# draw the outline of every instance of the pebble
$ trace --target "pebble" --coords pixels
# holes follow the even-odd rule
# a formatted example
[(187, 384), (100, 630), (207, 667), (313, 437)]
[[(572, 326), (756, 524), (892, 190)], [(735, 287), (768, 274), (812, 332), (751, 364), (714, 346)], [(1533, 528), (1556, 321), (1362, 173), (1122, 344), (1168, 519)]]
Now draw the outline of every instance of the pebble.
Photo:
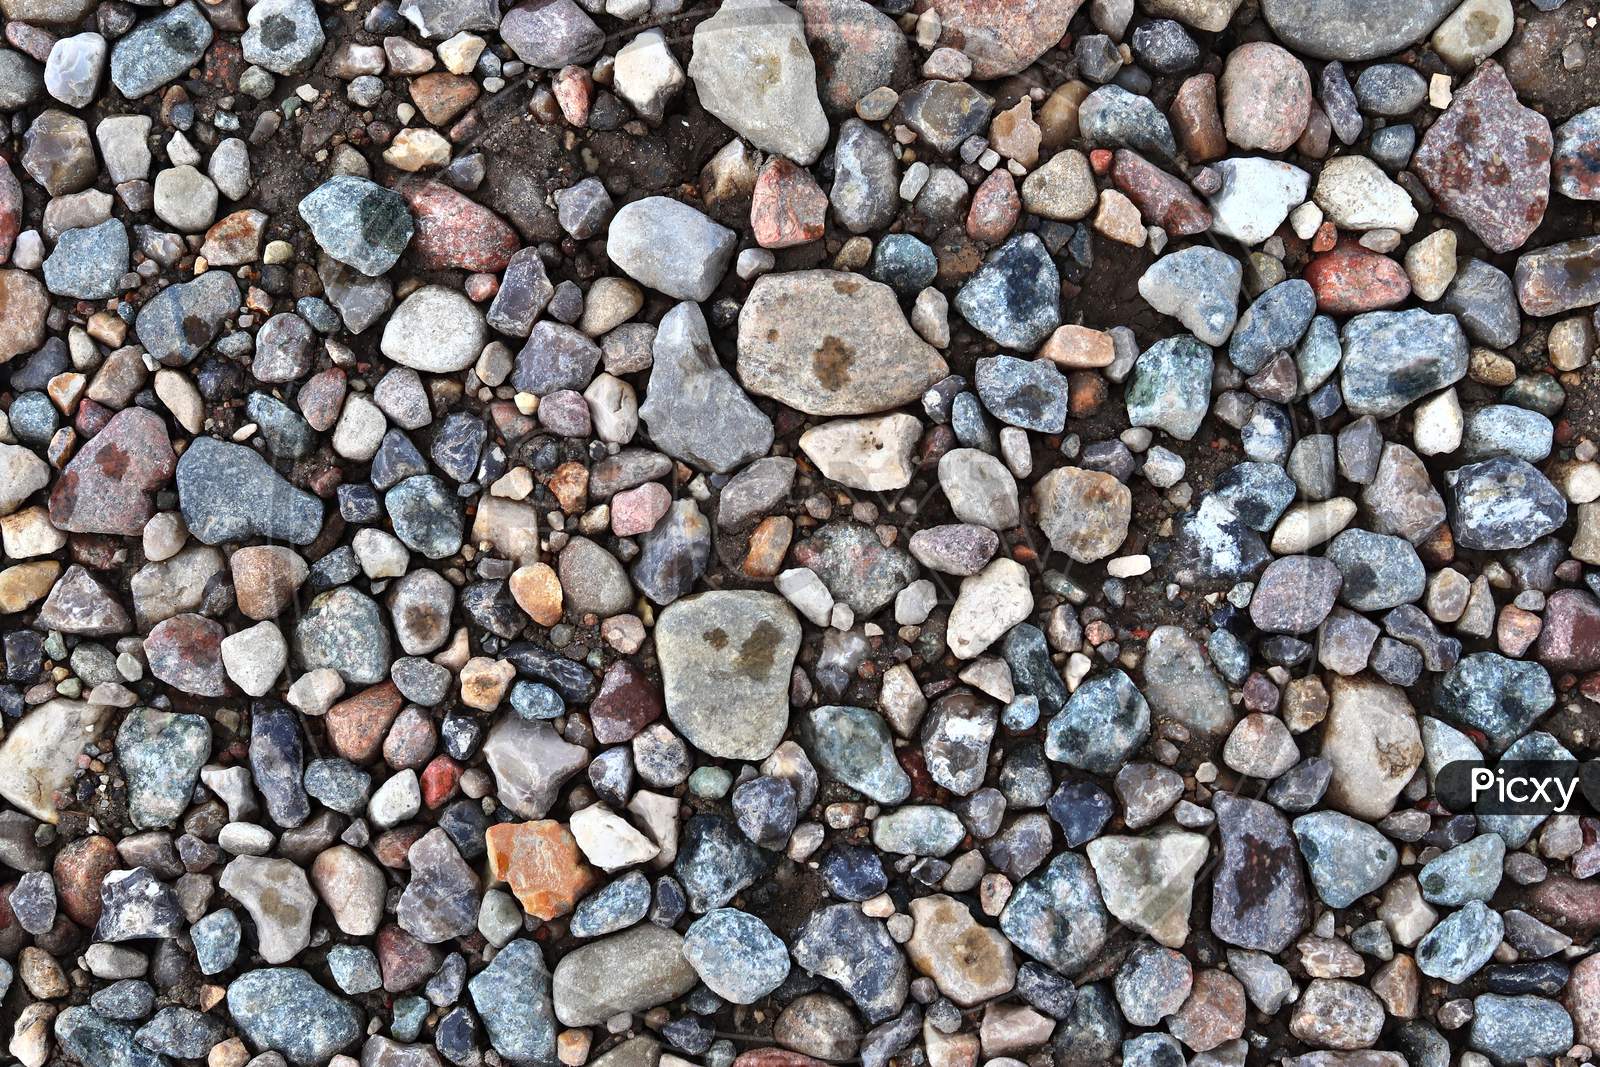
[(870, 414), (910, 402), (947, 374), (946, 362), (909, 327), (889, 286), (852, 276), (820, 270), (767, 275), (757, 280), (739, 313), (737, 368), (739, 379), (750, 392), (775, 399), (808, 414), (832, 416)]
[(1460, 220), (1493, 251), (1504, 252), (1523, 246), (1542, 220), (1549, 195), (1552, 136), (1547, 119), (1520, 104), (1508, 78), (1497, 62), (1485, 62), (1465, 85), (1454, 91), (1450, 107), (1424, 134), (1412, 162), (1416, 172), (1432, 194), (1440, 210)]

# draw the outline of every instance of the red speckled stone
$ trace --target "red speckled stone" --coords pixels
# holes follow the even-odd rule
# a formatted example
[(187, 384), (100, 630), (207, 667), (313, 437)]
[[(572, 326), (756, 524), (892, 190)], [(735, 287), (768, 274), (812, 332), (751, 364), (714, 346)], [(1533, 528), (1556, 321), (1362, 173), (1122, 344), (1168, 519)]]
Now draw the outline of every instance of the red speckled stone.
[(99, 921), (102, 905), (100, 890), (104, 877), (121, 863), (114, 843), (107, 836), (95, 835), (78, 839), (65, 845), (54, 859), (52, 872), (60, 905), (68, 917), (82, 927), (91, 928)]
[(1576, 589), (1563, 589), (1552, 593), (1548, 598), (1536, 649), (1536, 658), (1553, 671), (1587, 671), (1600, 667), (1600, 602), (1587, 592)]
[(437, 809), (453, 795), (461, 775), (461, 766), (448, 756), (440, 755), (431, 760), (420, 776), (420, 783), (424, 802), (429, 809)]
[(966, 223), (967, 234), (975, 240), (995, 244), (1002, 242), (1015, 226), (1021, 207), (1015, 181), (1009, 170), (997, 169), (987, 177), (974, 194)]
[(661, 695), (642, 671), (630, 662), (618, 661), (609, 668), (601, 683), (600, 691), (590, 704), (591, 724), (597, 740), (606, 745), (629, 741), (643, 728), (660, 717), (664, 711)]
[(325, 720), (328, 737), (338, 755), (355, 762), (369, 762), (378, 754), (388, 727), (400, 710), (403, 698), (392, 682), (386, 682), (365, 690), (331, 707)]
[(1353, 240), (1341, 241), (1333, 250), (1313, 258), (1306, 266), (1303, 276), (1315, 291), (1319, 311), (1339, 315), (1354, 314), (1398, 305), (1411, 294), (1410, 282), (1401, 264), (1388, 257), (1363, 248)]
[(380, 929), (375, 940), (385, 992), (400, 993), (420, 985), (436, 972), (442, 959), (442, 952), (421, 941), (398, 926), (390, 924)]
[(757, 243), (765, 249), (787, 248), (817, 240), (824, 235), (828, 198), (809, 172), (781, 156), (774, 156), (760, 169), (752, 195), (751, 223)]
[(1082, 0), (931, 0), (930, 7), (939, 14), (943, 31), (940, 44), (960, 49), (972, 60), (974, 80), (985, 80), (1020, 73), (1062, 39)]
[(1209, 230), (1213, 220), (1211, 212), (1183, 181), (1161, 169), (1131, 150), (1118, 149), (1114, 154), (1111, 176), (1114, 183), (1139, 208), (1145, 222), (1159, 225), (1172, 237), (1193, 235)]
[(415, 216), (415, 233), (409, 249), (422, 270), (457, 269), (498, 273), (505, 269), (512, 254), (518, 250), (521, 243), (511, 226), (491, 210), (449, 187), (434, 181), (404, 182), (397, 189)]
[(21, 214), (23, 201), (20, 183), (9, 166), (0, 161), (0, 265), (8, 261), (15, 239), (20, 231)]
[(99, 533), (138, 536), (154, 510), (148, 494), (173, 476), (177, 460), (161, 416), (142, 408), (129, 408), (116, 414), (78, 453), (67, 466), (50, 495), (50, 522), (60, 530), (78, 533)]
[(1455, 93), (1450, 108), (1429, 128), (1413, 158), (1412, 167), (1435, 198), (1437, 209), (1462, 221), (1492, 250), (1502, 253), (1522, 246), (1541, 223), (1548, 203), (1553, 140), (1549, 123), (1542, 115), (1522, 105), (1500, 65), (1492, 61), (1483, 64), (1469, 82)]

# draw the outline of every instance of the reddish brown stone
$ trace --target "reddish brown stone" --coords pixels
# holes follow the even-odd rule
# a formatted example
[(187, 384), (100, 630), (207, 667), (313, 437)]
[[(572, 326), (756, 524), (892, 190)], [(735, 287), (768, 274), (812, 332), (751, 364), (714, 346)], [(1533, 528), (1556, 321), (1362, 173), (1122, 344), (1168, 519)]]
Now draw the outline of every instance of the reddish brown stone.
[(1526, 909), (1537, 918), (1581, 941), (1586, 941), (1600, 930), (1600, 881), (1575, 879), (1564, 874), (1552, 873), (1547, 879), (1526, 889)]
[(228, 693), (227, 676), (221, 660), (220, 643), (227, 633), (220, 623), (197, 614), (185, 613), (163, 621), (153, 627), (143, 644), (151, 675), (183, 692), (199, 696), (220, 697)]
[(172, 477), (177, 461), (163, 419), (152, 411), (134, 407), (119, 412), (77, 454), (63, 472), (51, 494), (49, 507), (51, 523), (61, 530), (78, 533), (99, 533), (132, 536), (140, 534), (154, 509), (148, 494)]
[(1551, 670), (1582, 672), (1600, 668), (1600, 602), (1587, 592), (1576, 589), (1561, 589), (1549, 595), (1543, 618), (1543, 626), (1535, 651), (1536, 658)]
[(102, 905), (100, 891), (105, 876), (120, 865), (120, 860), (114, 843), (107, 836), (94, 835), (77, 839), (65, 845), (54, 859), (52, 870), (58, 898), (65, 913), (80, 926), (93, 927), (99, 920)]
[(471, 77), (442, 72), (432, 72), (412, 79), (408, 85), (411, 99), (428, 123), (435, 126), (444, 126), (457, 117), (478, 98), (480, 91), (476, 81)]
[(1246, 1018), (1246, 996), (1242, 984), (1232, 976), (1219, 970), (1204, 970), (1194, 975), (1191, 993), (1178, 1012), (1167, 1021), (1171, 1033), (1195, 1052), (1207, 1052), (1242, 1035)]
[(372, 847), (374, 857), (384, 866), (393, 870), (403, 871), (409, 869), (409, 849), (427, 831), (428, 827), (414, 824), (409, 824), (386, 831), (375, 840)]
[(1021, 209), (1021, 205), (1015, 181), (1009, 171), (997, 168), (984, 181), (974, 193), (966, 223), (966, 231), (974, 240), (995, 244), (1004, 241), (1014, 227)]
[(402, 706), (403, 699), (393, 682), (385, 682), (369, 688), (331, 707), (325, 720), (329, 741), (340, 756), (358, 763), (370, 762), (377, 756), (387, 731)]
[(552, 474), (547, 484), (550, 491), (556, 498), (564, 513), (569, 515), (576, 514), (586, 507), (590, 475), (586, 465), (576, 462), (568, 462), (560, 465)]
[(433, 753), (437, 739), (437, 731), (428, 712), (411, 705), (401, 711), (389, 728), (383, 742), (382, 749), (385, 762), (395, 769), (415, 769), (423, 766)]
[(4, 162), (0, 162), (0, 265), (8, 261), (15, 239), (20, 231), (21, 215), (23, 201), (20, 183), (11, 169)]
[(341, 412), (347, 387), (345, 370), (335, 367), (317, 373), (310, 377), (297, 393), (296, 400), (302, 415), (311, 427), (319, 432), (324, 432), (332, 428)]
[(390, 924), (381, 928), (377, 934), (375, 950), (378, 956), (385, 992), (400, 993), (416, 987), (431, 977), (437, 970), (442, 960), (442, 952), (423, 942), (396, 925)]
[(457, 269), (498, 273), (504, 270), (511, 256), (521, 245), (516, 233), (499, 215), (446, 185), (430, 180), (402, 182), (397, 189), (415, 216), (415, 233), (408, 250), (422, 270)]
[(1434, 196), (1438, 210), (1461, 220), (1494, 252), (1506, 252), (1522, 246), (1538, 227), (1548, 204), (1553, 140), (1548, 120), (1520, 103), (1502, 68), (1492, 60), (1484, 63), (1466, 85), (1455, 91), (1450, 108), (1426, 131), (1412, 160), (1412, 168)]
[(1181, 150), (1191, 163), (1202, 163), (1220, 159), (1227, 154), (1227, 144), (1218, 110), (1215, 75), (1204, 73), (1189, 77), (1179, 89), (1169, 110), (1169, 118)]
[(1118, 149), (1114, 154), (1111, 176), (1114, 183), (1136, 205), (1147, 222), (1159, 225), (1172, 237), (1195, 235), (1207, 231), (1212, 223), (1212, 214), (1185, 182), (1161, 169), (1131, 150)]
[(1319, 310), (1328, 314), (1349, 315), (1398, 305), (1410, 295), (1411, 285), (1403, 267), (1393, 259), (1361, 247), (1355, 240), (1344, 240), (1330, 251), (1313, 258), (1306, 266), (1303, 276), (1315, 291)]
[(570, 125), (579, 128), (586, 127), (590, 113), (594, 90), (593, 81), (587, 70), (580, 66), (570, 65), (561, 69), (554, 78), (552, 83), (553, 93), (564, 117)]
[(605, 745), (629, 742), (641, 729), (663, 715), (664, 707), (660, 693), (641, 670), (628, 661), (619, 660), (608, 669), (601, 683), (600, 690), (590, 704), (591, 725), (596, 739)]
[(828, 198), (809, 172), (781, 156), (772, 156), (760, 170), (752, 195), (750, 219), (756, 240), (761, 247), (773, 249), (790, 247), (817, 240), (824, 235)]
[(1575, 1023), (1576, 1040), (1592, 1047), (1600, 1042), (1600, 953), (1586, 957), (1572, 967), (1564, 1001)]
[(493, 878), (506, 882), (527, 913), (543, 920), (553, 919), (569, 912), (597, 880), (597, 873), (589, 867), (569, 830), (553, 819), (517, 823), (500, 823), (490, 828), (484, 837)]
[(789, 516), (768, 516), (759, 523), (751, 535), (749, 548), (741, 569), (749, 577), (759, 579), (770, 579), (778, 573), (793, 538), (794, 522)]
[(437, 809), (454, 794), (461, 775), (461, 767), (456, 761), (445, 755), (438, 755), (431, 760), (420, 776), (420, 783), (424, 802), (429, 809)]

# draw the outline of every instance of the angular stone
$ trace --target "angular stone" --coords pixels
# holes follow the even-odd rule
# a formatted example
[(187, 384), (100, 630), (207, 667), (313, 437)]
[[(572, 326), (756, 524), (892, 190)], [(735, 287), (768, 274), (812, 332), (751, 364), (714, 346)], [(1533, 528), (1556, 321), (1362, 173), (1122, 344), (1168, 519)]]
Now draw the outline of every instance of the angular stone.
[(1492, 251), (1506, 252), (1522, 246), (1540, 225), (1548, 202), (1553, 141), (1548, 120), (1520, 103), (1502, 68), (1493, 60), (1485, 62), (1465, 85), (1454, 90), (1450, 107), (1427, 129), (1410, 165), (1433, 195), (1439, 210), (1464, 222)]

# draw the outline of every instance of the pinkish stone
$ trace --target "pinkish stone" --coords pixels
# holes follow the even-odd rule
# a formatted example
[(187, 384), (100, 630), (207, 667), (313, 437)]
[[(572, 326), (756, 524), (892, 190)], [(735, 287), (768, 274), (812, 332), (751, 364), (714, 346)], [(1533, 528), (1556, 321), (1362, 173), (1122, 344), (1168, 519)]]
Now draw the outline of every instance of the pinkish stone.
[(415, 233), (409, 249), (422, 270), (456, 269), (499, 273), (506, 268), (511, 256), (520, 246), (519, 238), (509, 224), (494, 212), (446, 185), (433, 181), (407, 181), (397, 188), (415, 217)]
[(1600, 667), (1600, 602), (1587, 592), (1576, 589), (1564, 589), (1551, 593), (1548, 599), (1535, 653), (1538, 660), (1553, 671), (1588, 671)]
[(1185, 182), (1161, 169), (1131, 150), (1119, 149), (1114, 153), (1111, 174), (1113, 182), (1138, 208), (1145, 222), (1161, 226), (1171, 237), (1187, 236), (1205, 232), (1212, 225), (1212, 214)]
[(154, 510), (148, 494), (172, 477), (177, 462), (163, 419), (153, 412), (142, 408), (129, 408), (116, 414), (77, 454), (66, 467), (51, 494), (49, 507), (51, 523), (64, 532), (139, 535)]
[(781, 156), (772, 156), (759, 172), (753, 192), (751, 206), (751, 224), (758, 244), (764, 248), (784, 248), (815, 241), (823, 236), (828, 202), (826, 195), (809, 172)]
[(1391, 307), (1401, 303), (1410, 295), (1411, 286), (1404, 268), (1393, 259), (1362, 247), (1352, 239), (1341, 242), (1332, 250), (1313, 258), (1305, 268), (1304, 277), (1316, 294), (1318, 309), (1324, 313), (1346, 315)]
[(659, 718), (664, 712), (662, 697), (657, 688), (639, 668), (624, 660), (619, 660), (610, 667), (603, 679), (599, 692), (590, 704), (591, 723), (596, 739), (603, 744), (616, 744), (629, 741), (643, 728)]
[(227, 694), (226, 676), (219, 647), (226, 632), (218, 622), (197, 614), (180, 614), (153, 627), (144, 642), (144, 649), (152, 676), (181, 691), (199, 696), (220, 697)]
[(1540, 225), (1548, 203), (1553, 139), (1549, 123), (1542, 115), (1522, 105), (1500, 65), (1492, 61), (1483, 64), (1469, 82), (1455, 93), (1450, 108), (1429, 128), (1413, 158), (1411, 166), (1434, 196), (1438, 210), (1461, 220), (1492, 250), (1503, 253), (1522, 246)]
[(671, 504), (671, 493), (659, 482), (650, 482), (635, 488), (616, 494), (611, 501), (611, 516), (613, 533), (619, 536), (632, 536), (645, 533), (654, 528), (667, 511)]
[(1008, 170), (996, 169), (987, 177), (974, 194), (966, 225), (967, 234), (975, 240), (993, 244), (1002, 243), (1015, 226), (1021, 206), (1014, 178)]

